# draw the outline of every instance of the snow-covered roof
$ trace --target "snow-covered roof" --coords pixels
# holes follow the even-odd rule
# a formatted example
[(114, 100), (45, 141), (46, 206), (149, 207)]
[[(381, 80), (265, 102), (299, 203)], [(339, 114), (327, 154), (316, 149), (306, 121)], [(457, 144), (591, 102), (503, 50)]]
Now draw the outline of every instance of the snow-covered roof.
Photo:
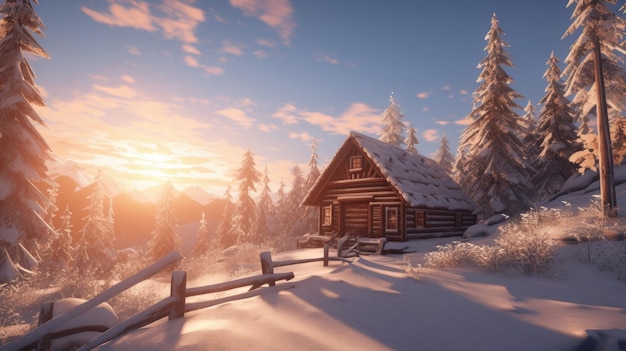
[[(408, 206), (446, 209), (451, 210), (464, 210), (473, 211), (474, 207), (456, 182), (433, 160), (417, 153), (412, 153), (396, 146), (353, 131), (340, 150), (347, 144), (348, 140), (353, 139), (363, 152), (371, 159), (382, 174), (404, 200)], [(318, 182), (325, 182), (323, 174), (311, 190), (312, 193), (322, 185)], [(337, 162), (338, 153), (330, 164)], [(308, 198), (313, 194), (309, 193)]]

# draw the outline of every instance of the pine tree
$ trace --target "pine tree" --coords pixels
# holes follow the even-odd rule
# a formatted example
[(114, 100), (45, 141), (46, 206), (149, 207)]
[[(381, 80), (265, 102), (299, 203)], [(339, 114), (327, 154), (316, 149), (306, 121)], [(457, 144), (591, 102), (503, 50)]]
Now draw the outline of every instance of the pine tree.
[(611, 130), (612, 140), (611, 138), (612, 147), (613, 163), (616, 165), (620, 165), (626, 157), (626, 119), (620, 116), (617, 116), (611, 120)]
[(237, 235), (234, 229), (233, 214), (234, 205), (230, 191), (230, 184), (226, 190), (224, 196), (224, 205), (221, 220), (216, 230), (216, 234), (219, 244), (222, 248), (226, 248), (231, 246), (235, 244), (237, 240)]
[(36, 41), (30, 32), (43, 36), (44, 24), (35, 12), (29, 0), (7, 0), (0, 8), (0, 151), (0, 220), (0, 283), (9, 282), (19, 277), (21, 268), (29, 267), (37, 263), (22, 244), (27, 240), (46, 238), (52, 230), (42, 218), (44, 208), (49, 200), (34, 187), (33, 183), (47, 180), (45, 160), (49, 158), (50, 149), (33, 124), (45, 125), (43, 121), (31, 105), (43, 106), (44, 102), (34, 82), (35, 76), (23, 52), (46, 58), (50, 57)]
[(458, 174), (461, 185), (470, 198), (478, 205), (480, 213), (487, 216), (495, 213), (506, 212), (513, 214), (525, 210), (530, 203), (529, 195), (531, 187), (528, 177), (529, 165), (526, 160), (523, 144), (520, 138), (525, 132), (519, 116), (513, 109), (522, 109), (514, 100), (523, 97), (508, 85), (513, 81), (501, 66), (512, 66), (510, 56), (504, 49), (509, 45), (500, 37), (504, 34), (494, 13), (491, 22), (491, 27), (485, 38), (487, 55), (478, 66), (482, 71), (478, 79), (481, 84), (474, 93), (474, 107), (468, 116), (472, 121), (461, 136), (460, 149), (468, 152), (464, 155), (467, 159), (462, 163), (463, 171)]
[(526, 154), (528, 162), (532, 164), (539, 154), (539, 148), (537, 145), (537, 140), (536, 127), (537, 129), (536, 111), (535, 107), (529, 99), (528, 102), (524, 110), (525, 114), (521, 117), (526, 129), (525, 135), (521, 137), (525, 146), (526, 144)]
[[(290, 215), (288, 212), (288, 195), (285, 189), (286, 187), (283, 179), (281, 179), (277, 193), (277, 199), (275, 209), (275, 225), (274, 232), (279, 233), (278, 238), (276, 239), (280, 240), (283, 234), (288, 231), (288, 220)], [(279, 243), (274, 243), (275, 245)]]
[(204, 212), (202, 212), (200, 221), (200, 225), (197, 232), (196, 238), (196, 243), (193, 250), (193, 255), (198, 256), (205, 254), (211, 247), (211, 241), (208, 230), (206, 216)]
[(406, 150), (411, 153), (417, 154), (418, 152), (415, 146), (415, 145), (420, 144), (416, 135), (416, 131), (413, 127), (413, 126), (409, 124), (409, 126), (406, 139), (405, 138), (404, 142), (406, 145)]
[[(304, 194), (307, 194), (312, 188), (318, 179), (321, 173), (318, 167), (318, 163), (317, 144), (314, 138), (311, 147), (311, 156), (308, 164), (309, 170), (305, 183), (304, 190)], [(317, 207), (311, 206), (305, 206), (303, 210), (304, 211), (303, 215), (304, 217), (303, 221), (304, 226), (303, 230), (307, 233), (312, 233), (317, 231), (318, 227), (318, 211)]]
[[(577, 119), (581, 120), (595, 114), (594, 110), (597, 104), (595, 78), (594, 51), (595, 43), (599, 42), (602, 58), (608, 116), (612, 119), (618, 118), (624, 108), (624, 103), (626, 96), (626, 74), (622, 65), (626, 48), (623, 38), (626, 28), (626, 20), (618, 16), (611, 10), (610, 5), (615, 5), (617, 0), (570, 0), (566, 6), (576, 5), (572, 16), (573, 20), (563, 36), (564, 38), (580, 30), (580, 34), (570, 48), (570, 52), (564, 61), (567, 65), (561, 75), (566, 78), (565, 85), (565, 96), (573, 96), (572, 102), (577, 108)], [(592, 163), (588, 159), (593, 154), (577, 154), (577, 158), (572, 159), (572, 161), (579, 160), (589, 167)], [(612, 132), (620, 132), (615, 127)], [(612, 139), (619, 136), (611, 135)]]
[(91, 187), (93, 192), (88, 196), (89, 204), (86, 210), (88, 215), (84, 218), (85, 223), (80, 232), (81, 237), (86, 243), (86, 245), (82, 245), (81, 249), (86, 250), (88, 260), (85, 267), (81, 267), (81, 269), (87, 268), (97, 275), (105, 274), (111, 266), (115, 256), (115, 252), (113, 248), (113, 233), (111, 233), (105, 216), (104, 207), (107, 195), (102, 182), (101, 173), (98, 173)]
[(543, 106), (540, 112), (539, 123), (536, 130), (536, 138), (534, 148), (540, 151), (534, 165), (536, 172), (532, 179), (535, 186), (536, 193), (539, 198), (556, 193), (570, 176), (575, 173), (575, 167), (569, 160), (570, 156), (580, 149), (576, 136), (577, 129), (574, 123), (574, 112), (564, 94), (564, 89), (560, 79), (561, 72), (558, 66), (559, 59), (552, 53), (547, 63), (548, 68), (543, 77), (547, 80), (546, 95), (538, 102)]
[(454, 157), (451, 153), (449, 147), (449, 143), (445, 134), (444, 134), (441, 140), (441, 144), (439, 148), (436, 153), (435, 160), (448, 175), (452, 176), (453, 172), (453, 166), (455, 161)]
[(71, 234), (72, 228), (71, 218), (72, 214), (67, 206), (62, 216), (60, 217), (61, 221), (61, 226), (58, 231), (58, 235), (56, 239), (54, 239), (50, 245), (50, 254), (48, 260), (50, 264), (60, 266), (60, 268), (65, 269), (69, 267), (72, 261), (72, 256), (73, 248), (71, 244), (72, 240)]
[(270, 240), (270, 232), (271, 232), (269, 224), (274, 215), (274, 205), (271, 196), (271, 190), (269, 184), (270, 182), (268, 169), (265, 165), (262, 191), (256, 209), (255, 219), (252, 225), (253, 236), (252, 237), (253, 242), (260, 244)]
[(151, 239), (147, 246), (149, 246), (147, 254), (150, 260), (155, 261), (175, 250), (180, 250), (182, 243), (178, 233), (178, 223), (175, 212), (174, 205), (174, 188), (171, 182), (167, 182), (164, 186), (158, 203), (155, 218), (156, 223), (155, 228), (151, 234)]
[(306, 195), (305, 188), (305, 180), (302, 171), (298, 165), (295, 165), (292, 169), (292, 185), (286, 200), (286, 206), (285, 210), (286, 218), (285, 226), (283, 229), (283, 238), (298, 236), (305, 234), (305, 229), (303, 221), (304, 213), (304, 209), (301, 203)]
[(254, 154), (249, 150), (244, 153), (244, 158), (240, 167), (237, 171), (235, 179), (241, 181), (239, 188), (239, 194), (237, 203), (235, 209), (234, 218), (236, 231), (238, 235), (237, 242), (251, 242), (251, 231), (256, 212), (256, 204), (250, 195), (250, 191), (256, 191), (255, 184), (260, 183), (260, 174), (255, 168)]
[(379, 139), (384, 142), (389, 143), (393, 145), (400, 146), (404, 143), (403, 135), (405, 130), (405, 126), (402, 120), (404, 116), (401, 112), (400, 107), (397, 103), (392, 93), (389, 98), (390, 103), (386, 110), (382, 113), (382, 121), (384, 126)]

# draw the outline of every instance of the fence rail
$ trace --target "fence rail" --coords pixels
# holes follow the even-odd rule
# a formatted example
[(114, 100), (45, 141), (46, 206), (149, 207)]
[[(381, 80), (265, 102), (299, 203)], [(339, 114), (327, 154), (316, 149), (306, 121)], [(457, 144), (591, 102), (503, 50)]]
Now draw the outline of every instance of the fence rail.
[[(226, 302), (248, 298), (259, 295), (264, 291), (256, 290), (267, 283), (275, 291), (291, 288), (295, 285), (283, 285), (279, 287), (275, 287), (277, 281), (283, 280), (288, 281), (294, 278), (294, 272), (274, 273), (272, 268), (305, 263), (322, 261), (325, 267), (330, 261), (353, 262), (345, 257), (330, 257), (328, 244), (324, 246), (324, 257), (295, 260), (272, 261), (271, 252), (264, 252), (260, 253), (262, 274), (211, 285), (187, 288), (187, 273), (183, 271), (173, 271), (171, 277), (170, 296), (163, 299), (134, 316), (120, 322), (102, 333), (85, 345), (77, 350), (82, 351), (88, 351), (129, 331), (143, 327), (163, 318), (175, 319), (183, 317), (185, 313), (221, 304)], [(38, 351), (49, 349), (51, 340), (59, 335), (67, 336), (68, 332), (56, 333), (65, 323), (105, 302), (133, 286), (151, 277), (166, 267), (182, 258), (180, 254), (174, 251), (139, 272), (107, 289), (91, 299), (72, 309), (63, 315), (52, 319), (54, 306), (52, 302), (41, 305), (39, 325), (40, 326), (13, 342), (0, 346), (0, 351), (30, 350), (34, 348)], [(247, 292), (206, 301), (187, 303), (185, 298), (189, 297), (227, 291), (248, 286), (251, 286)]]

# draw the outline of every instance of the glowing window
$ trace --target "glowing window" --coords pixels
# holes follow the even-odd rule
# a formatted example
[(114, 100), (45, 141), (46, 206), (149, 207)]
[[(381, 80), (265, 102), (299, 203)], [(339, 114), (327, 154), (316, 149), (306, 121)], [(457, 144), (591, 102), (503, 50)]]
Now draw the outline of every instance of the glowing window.
[(388, 231), (397, 232), (398, 230), (398, 208), (394, 207), (387, 207), (385, 210), (385, 230)]

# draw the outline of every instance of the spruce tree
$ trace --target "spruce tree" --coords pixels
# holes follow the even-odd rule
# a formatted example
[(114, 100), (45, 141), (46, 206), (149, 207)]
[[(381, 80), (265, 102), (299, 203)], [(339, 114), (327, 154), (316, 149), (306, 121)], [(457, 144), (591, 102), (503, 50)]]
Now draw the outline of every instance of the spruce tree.
[(151, 239), (148, 244), (148, 257), (151, 261), (155, 261), (175, 250), (180, 250), (182, 243), (178, 233), (178, 223), (175, 212), (174, 205), (174, 188), (171, 182), (167, 182), (164, 186), (159, 200), (157, 206), (155, 217), (156, 224), (154, 229), (151, 234)]
[(288, 239), (293, 237), (302, 235), (305, 233), (305, 229), (303, 221), (304, 217), (304, 209), (301, 203), (306, 195), (305, 188), (305, 180), (301, 168), (296, 164), (292, 169), (292, 185), (286, 199), (285, 218), (285, 226), (283, 229), (283, 238)]
[(522, 137), (523, 142), (526, 147), (526, 155), (529, 163), (533, 164), (537, 158), (539, 154), (539, 148), (537, 145), (537, 140), (536, 127), (537, 129), (536, 110), (534, 103), (533, 105), (530, 99), (524, 109), (525, 114), (521, 117), (526, 129), (526, 133)]
[(32, 184), (48, 180), (45, 162), (49, 157), (50, 149), (33, 124), (45, 125), (43, 121), (31, 105), (43, 106), (44, 102), (34, 81), (35, 75), (23, 52), (49, 59), (48, 53), (36, 42), (31, 32), (43, 37), (44, 24), (35, 12), (29, 0), (7, 0), (0, 8), (0, 249), (0, 284), (14, 280), (20, 276), (21, 268), (29, 267), (37, 263), (22, 244), (27, 240), (46, 239), (52, 231), (43, 218), (43, 210), (49, 200)]
[(495, 213), (505, 213), (515, 214), (527, 209), (530, 203), (529, 194), (532, 186), (528, 179), (528, 171), (530, 167), (526, 160), (525, 150), (520, 136), (526, 135), (523, 124), (514, 109), (522, 109), (514, 100), (523, 97), (509, 86), (513, 81), (502, 66), (512, 66), (510, 55), (504, 50), (509, 45), (502, 39), (503, 31), (499, 26), (495, 13), (493, 14), (490, 29), (485, 38), (487, 45), (485, 49), (487, 55), (478, 66), (482, 71), (478, 79), (481, 84), (474, 93), (474, 107), (468, 116), (471, 122), (461, 136), (460, 149), (466, 151), (466, 161), (462, 163), (463, 171), (458, 174), (461, 186), (468, 195), (478, 206), (478, 212), (487, 217)]
[(71, 222), (72, 213), (67, 206), (62, 216), (60, 217), (61, 221), (61, 225), (57, 232), (58, 233), (57, 238), (54, 239), (50, 245), (49, 256), (47, 261), (52, 265), (56, 265), (63, 270), (67, 269), (70, 265), (72, 261), (72, 256), (73, 248), (71, 244), (72, 240), (71, 234), (73, 226)]
[(113, 239), (114, 235), (110, 231), (104, 209), (105, 203), (107, 196), (102, 180), (101, 173), (98, 173), (91, 187), (92, 191), (88, 197), (89, 203), (87, 209), (87, 215), (84, 219), (85, 223), (80, 232), (81, 239), (84, 240), (86, 245), (82, 245), (81, 249), (86, 251), (87, 257), (86, 268), (98, 275), (106, 274), (108, 270), (111, 266), (116, 254), (113, 247)]
[(224, 205), (221, 220), (216, 230), (216, 234), (218, 242), (221, 248), (226, 248), (236, 244), (237, 239), (237, 235), (234, 229), (233, 214), (234, 209), (234, 205), (230, 191), (230, 184), (226, 190), (224, 196)]
[(238, 200), (235, 208), (234, 219), (236, 231), (238, 235), (237, 242), (250, 242), (251, 231), (256, 212), (256, 204), (250, 195), (250, 191), (256, 192), (255, 184), (260, 183), (260, 174), (255, 167), (254, 154), (249, 150), (244, 153), (244, 158), (239, 169), (237, 170), (235, 179), (240, 181)]
[(207, 223), (206, 216), (204, 212), (202, 212), (200, 221), (200, 225), (197, 231), (196, 238), (196, 242), (193, 251), (193, 255), (200, 256), (204, 254), (211, 249), (211, 239), (209, 236), (209, 232), (207, 227)]
[(449, 143), (445, 134), (444, 134), (441, 140), (441, 144), (439, 148), (436, 153), (435, 160), (439, 165), (448, 175), (452, 176), (453, 172), (454, 163), (455, 161), (454, 157), (451, 153), (449, 147)]
[(272, 218), (273, 220), (274, 206), (271, 197), (271, 190), (269, 184), (270, 182), (268, 169), (265, 165), (263, 181), (263, 186), (259, 200), (256, 209), (255, 219), (252, 225), (252, 230), (254, 234), (252, 238), (253, 242), (260, 244), (269, 241), (271, 232), (270, 225)]
[[(304, 194), (307, 194), (312, 188), (315, 183), (321, 174), (318, 165), (317, 143), (313, 138), (311, 148), (311, 156), (308, 164), (309, 170), (305, 183)], [(305, 206), (303, 215), (304, 217), (304, 226), (303, 231), (306, 233), (312, 233), (318, 231), (318, 211), (317, 207), (311, 206)]]
[(536, 171), (532, 179), (535, 186), (536, 195), (540, 198), (555, 194), (570, 176), (575, 173), (575, 167), (569, 160), (570, 156), (580, 148), (577, 139), (577, 128), (574, 124), (574, 112), (570, 105), (570, 101), (565, 98), (563, 85), (560, 78), (561, 72), (558, 66), (559, 59), (552, 53), (547, 63), (548, 68), (543, 77), (547, 80), (546, 94), (539, 102), (542, 106), (536, 131), (536, 139), (534, 148), (539, 150), (538, 156), (534, 164)]
[(405, 143), (403, 135), (406, 127), (402, 121), (404, 117), (397, 102), (396, 101), (392, 93), (389, 98), (390, 103), (382, 115), (383, 128), (380, 134), (380, 140), (393, 145), (400, 146)]
[(406, 146), (406, 150), (411, 153), (417, 154), (418, 152), (415, 146), (415, 145), (420, 144), (416, 135), (416, 131), (413, 127), (413, 126), (409, 124), (409, 127), (407, 132), (407, 136), (404, 142)]

